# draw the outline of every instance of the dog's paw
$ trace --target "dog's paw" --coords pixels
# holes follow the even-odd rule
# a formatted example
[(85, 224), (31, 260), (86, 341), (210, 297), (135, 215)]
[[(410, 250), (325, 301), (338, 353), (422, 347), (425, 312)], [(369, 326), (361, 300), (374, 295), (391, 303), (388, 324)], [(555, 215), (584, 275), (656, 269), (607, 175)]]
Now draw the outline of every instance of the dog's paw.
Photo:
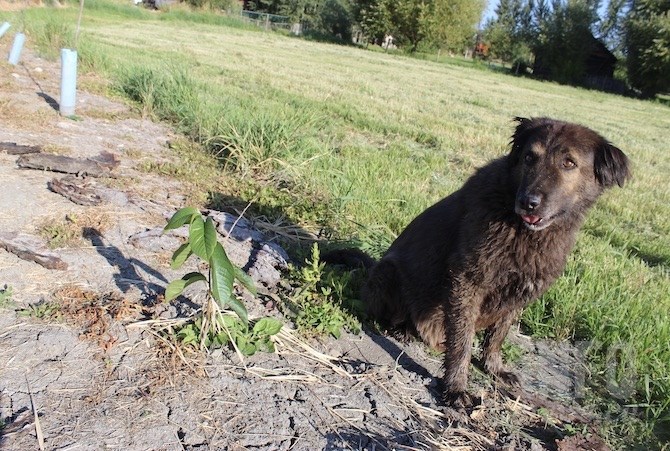
[(474, 401), (471, 395), (464, 391), (446, 391), (444, 397), (445, 406), (453, 410), (464, 411), (473, 407)]
[(453, 427), (465, 426), (469, 424), (470, 418), (467, 412), (463, 409), (457, 409), (447, 406), (443, 408), (444, 419)]
[(511, 387), (516, 388), (520, 388), (521, 384), (520, 380), (516, 373), (507, 371), (501, 371), (497, 376), (501, 381)]

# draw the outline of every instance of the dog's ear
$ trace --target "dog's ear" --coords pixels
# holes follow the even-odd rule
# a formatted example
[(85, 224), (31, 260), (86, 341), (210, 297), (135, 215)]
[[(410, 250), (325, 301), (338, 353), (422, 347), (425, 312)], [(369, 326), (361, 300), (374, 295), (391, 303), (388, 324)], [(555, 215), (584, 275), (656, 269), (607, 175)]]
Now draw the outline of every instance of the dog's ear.
[(603, 140), (596, 150), (594, 157), (594, 172), (598, 181), (602, 186), (607, 188), (612, 187), (615, 183), (622, 188), (625, 181), (630, 178), (630, 167), (628, 158), (621, 150), (608, 142)]
[(513, 134), (510, 142), (511, 146), (510, 156), (513, 165), (518, 162), (521, 153), (528, 139), (536, 128), (547, 121), (543, 118), (531, 118), (515, 117), (515, 120), (518, 124)]

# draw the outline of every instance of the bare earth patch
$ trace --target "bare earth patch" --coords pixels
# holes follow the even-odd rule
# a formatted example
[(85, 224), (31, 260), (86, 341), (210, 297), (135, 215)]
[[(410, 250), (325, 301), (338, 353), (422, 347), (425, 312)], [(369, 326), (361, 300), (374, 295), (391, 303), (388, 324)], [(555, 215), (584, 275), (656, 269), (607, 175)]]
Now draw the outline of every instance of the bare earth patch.
[[(159, 237), (151, 231), (164, 226), (166, 216), (183, 206), (184, 195), (180, 182), (135, 168), (144, 160), (175, 159), (166, 142), (176, 138), (168, 127), (137, 117), (127, 106), (95, 94), (78, 91), (76, 120), (60, 117), (54, 106), (59, 94), (59, 65), (25, 52), (21, 66), (0, 65), (0, 141), (41, 147), (44, 152), (84, 159), (111, 152), (120, 163), (111, 176), (85, 181), (102, 200), (97, 206), (81, 206), (48, 189), (52, 180), (66, 175), (42, 170), (18, 169), (15, 156), (0, 151), (0, 231), (37, 237), (68, 266), (65, 270), (49, 269), (0, 249), (0, 286), (12, 287), (14, 307), (0, 309), (0, 445), (4, 449), (38, 449), (42, 440), (46, 449), (199, 449), (313, 450), (318, 449), (572, 449), (586, 443), (593, 449), (606, 449), (588, 430), (561, 442), (562, 434), (553, 425), (590, 420), (574, 402), (583, 366), (579, 354), (570, 346), (531, 342), (526, 336), (514, 339), (527, 351), (517, 363), (530, 399), (496, 390), (494, 382), (478, 374), (470, 387), (483, 401), (471, 414), (469, 425), (449, 425), (441, 413), (439, 395), (440, 362), (417, 343), (403, 344), (389, 337), (366, 333), (307, 343), (288, 330), (279, 335), (276, 354), (258, 354), (241, 362), (233, 351), (219, 350), (207, 356), (190, 353), (165, 340), (147, 321), (161, 319), (169, 322), (194, 306), (160, 303), (165, 284), (176, 276), (166, 264), (166, 249), (174, 249), (178, 236)], [(250, 312), (264, 315), (264, 305), (250, 298), (247, 302)], [(256, 277), (270, 290), (272, 285), (259, 273)]]

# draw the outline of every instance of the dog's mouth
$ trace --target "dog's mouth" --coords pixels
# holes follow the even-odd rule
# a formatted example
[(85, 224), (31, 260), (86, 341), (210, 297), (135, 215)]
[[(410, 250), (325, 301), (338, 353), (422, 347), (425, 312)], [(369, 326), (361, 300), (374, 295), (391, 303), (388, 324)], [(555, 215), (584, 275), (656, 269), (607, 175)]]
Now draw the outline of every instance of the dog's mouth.
[(519, 215), (522, 220), (524, 225), (529, 229), (533, 231), (541, 230), (548, 226), (551, 221), (551, 218), (545, 218), (540, 216), (534, 215), (529, 215), (521, 214)]
[(538, 215), (526, 214), (522, 211), (517, 212), (523, 223), (525, 227), (532, 231), (538, 231), (543, 229), (549, 226), (558, 215), (554, 215), (548, 216), (543, 217)]

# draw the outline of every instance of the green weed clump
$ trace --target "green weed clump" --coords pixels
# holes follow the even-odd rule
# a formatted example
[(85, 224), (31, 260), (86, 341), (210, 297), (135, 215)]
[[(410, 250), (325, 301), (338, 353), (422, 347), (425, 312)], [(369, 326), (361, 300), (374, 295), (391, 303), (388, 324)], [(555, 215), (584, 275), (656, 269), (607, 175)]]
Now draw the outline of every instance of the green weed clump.
[(290, 296), (285, 298), (288, 307), (294, 319), (297, 329), (306, 335), (330, 335), (336, 338), (340, 337), (343, 330), (358, 334), (361, 330), (361, 324), (358, 318), (362, 313), (362, 309), (359, 303), (350, 291), (352, 273), (337, 274), (332, 270), (325, 271), (325, 263), (320, 261), (320, 255), (318, 245), (314, 244), (311, 251), (311, 257), (306, 260), (306, 264), (299, 268), (293, 268), (290, 278), (295, 290)]
[(5, 284), (3, 288), (0, 288), (0, 309), (10, 308), (10, 307), (14, 306), (14, 301), (12, 300), (13, 292), (13, 288)]
[(244, 356), (250, 356), (259, 351), (264, 352), (276, 352), (272, 337), (280, 332), (283, 324), (278, 319), (268, 317), (260, 319), (250, 324), (246, 324), (236, 317), (231, 315), (222, 315), (215, 318), (218, 323), (216, 327), (212, 327), (203, 334), (203, 319), (200, 317), (181, 326), (175, 328), (176, 339), (183, 345), (198, 347), (202, 343), (206, 349), (213, 349), (225, 347), (232, 345)]

